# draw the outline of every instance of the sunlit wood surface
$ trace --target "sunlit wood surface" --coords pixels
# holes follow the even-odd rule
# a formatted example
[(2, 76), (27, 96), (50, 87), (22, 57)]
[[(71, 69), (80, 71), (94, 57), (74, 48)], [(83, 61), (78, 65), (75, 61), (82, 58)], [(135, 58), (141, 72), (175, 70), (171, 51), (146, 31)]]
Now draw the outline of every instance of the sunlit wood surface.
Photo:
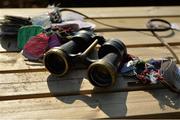
[[(161, 85), (148, 85), (150, 86), (134, 85), (131, 86), (127, 83), (135, 80), (124, 78), (119, 75), (117, 82), (114, 87), (106, 89), (97, 89), (92, 86), (87, 79), (86, 75), (87, 69), (83, 68), (78, 68), (69, 72), (69, 74), (61, 78), (52, 76), (42, 65), (25, 62), (21, 53), (13, 52), (16, 48), (16, 41), (9, 40), (5, 41), (1, 40), (0, 53), (0, 119), (15, 118), (21, 118), (23, 119), (28, 118), (32, 119), (55, 118), (61, 119), (64, 118), (180, 118), (180, 95), (171, 92)], [(180, 9), (179, 5), (174, 7), (128, 7), (106, 8), (78, 8), (74, 9), (107, 24), (126, 27), (145, 27), (148, 20), (152, 18), (161, 18), (180, 26)], [(150, 33), (134, 32), (130, 32), (110, 31), (112, 29), (96, 23), (96, 30), (98, 34), (102, 34), (106, 38), (117, 38), (121, 40), (126, 44), (128, 52), (143, 59), (158, 58), (172, 56), (170, 52), (154, 37)], [(50, 9), (0, 9), (0, 20), (5, 15), (33, 16), (50, 11)], [(179, 58), (180, 56), (180, 32), (176, 31), (174, 35), (165, 39), (171, 46)], [(86, 19), (88, 21), (93, 22), (92, 20)]]

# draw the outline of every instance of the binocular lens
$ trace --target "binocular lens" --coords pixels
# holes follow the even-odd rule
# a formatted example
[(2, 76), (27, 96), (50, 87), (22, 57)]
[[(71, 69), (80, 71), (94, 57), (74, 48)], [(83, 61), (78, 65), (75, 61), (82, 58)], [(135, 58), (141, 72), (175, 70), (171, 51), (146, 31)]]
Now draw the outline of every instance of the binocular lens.
[(69, 67), (67, 60), (63, 54), (54, 52), (55, 53), (51, 52), (50, 54), (47, 53), (44, 60), (46, 62), (44, 62), (46, 67), (48, 70), (49, 71), (53, 74), (60, 76), (64, 75), (67, 71)]
[(105, 65), (101, 64), (93, 64), (95, 65), (91, 65), (88, 72), (88, 76), (91, 83), (96, 86), (101, 87), (106, 87), (110, 86), (114, 83), (114, 79), (115, 75), (112, 73), (112, 69)]

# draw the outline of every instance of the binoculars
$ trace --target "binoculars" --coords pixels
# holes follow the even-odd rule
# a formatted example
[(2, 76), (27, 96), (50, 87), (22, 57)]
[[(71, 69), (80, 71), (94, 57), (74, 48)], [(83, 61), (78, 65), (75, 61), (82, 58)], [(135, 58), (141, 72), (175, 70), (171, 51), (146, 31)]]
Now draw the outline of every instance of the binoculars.
[[(58, 76), (62, 76), (66, 74), (70, 69), (72, 66), (78, 62), (80, 62), (88, 66), (88, 68), (87, 75), (89, 80), (94, 86), (101, 87), (108, 87), (114, 84), (116, 80), (117, 75), (117, 71), (123, 60), (126, 57), (127, 53), (126, 47), (123, 42), (117, 39), (114, 39), (106, 41), (105, 40), (102, 36), (99, 36), (95, 35), (92, 31), (82, 30), (81, 30), (74, 35), (73, 35), (70, 41), (64, 44), (59, 47), (56, 47), (52, 48), (44, 54), (44, 64), (46, 68), (50, 73)], [(90, 53), (93, 53), (97, 44), (101, 45), (98, 51), (98, 58), (94, 59), (93, 59), (89, 57)]]

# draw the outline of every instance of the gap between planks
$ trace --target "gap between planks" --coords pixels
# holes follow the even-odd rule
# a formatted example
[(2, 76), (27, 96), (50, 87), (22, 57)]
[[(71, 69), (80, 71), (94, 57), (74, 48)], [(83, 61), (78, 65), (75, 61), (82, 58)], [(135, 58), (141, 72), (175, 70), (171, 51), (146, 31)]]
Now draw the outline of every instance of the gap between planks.
[[(114, 118), (133, 117), (137, 116), (137, 117), (149, 115), (163, 115), (166, 113), (178, 113), (175, 115), (179, 118), (180, 107), (178, 103), (179, 96), (166, 90), (152, 90), (148, 91), (138, 91), (126, 92), (110, 93), (92, 94), (69, 96), (53, 97), (30, 99), (19, 100), (5, 101), (1, 101), (0, 104), (1, 113), (0, 114), (1, 118), (34, 118), (38, 119), (46, 117), (47, 118), (62, 118)], [(165, 116), (169, 118), (171, 116)]]
[(86, 76), (86, 72), (83, 70), (75, 70), (70, 73), (70, 74), (63, 77), (58, 77), (43, 73), (29, 73), (25, 75), (23, 74), (25, 73), (19, 73), (15, 74), (13, 80), (12, 78), (13, 74), (8, 74), (2, 75), (3, 80), (2, 78), (0, 85), (0, 92), (1, 90), (0, 96), (0, 100), (2, 101), (7, 100), (22, 99), (39, 98), (43, 97), (60, 96), (67, 96), (83, 94), (105, 93), (109, 93), (127, 91), (143, 90), (156, 89), (164, 88), (161, 84), (151, 85), (134, 84), (138, 81), (130, 78), (126, 78), (119, 75), (116, 82), (114, 86), (109, 88), (104, 89), (102, 88), (96, 88), (87, 80)]
[[(30, 72), (37, 72), (46, 71), (44, 67), (45, 66), (37, 66), (27, 65), (22, 56), (18, 53), (1, 53), (0, 66), (0, 74), (13, 73)], [(167, 56), (172, 56), (166, 48), (162, 47), (145, 47), (141, 48), (131, 48), (127, 49), (129, 54), (131, 54), (145, 60), (152, 58), (156, 59), (160, 58), (169, 57)], [(177, 55), (180, 56), (179, 46), (172, 46)], [(86, 67), (76, 67), (79, 69), (83, 68), (84, 69)]]

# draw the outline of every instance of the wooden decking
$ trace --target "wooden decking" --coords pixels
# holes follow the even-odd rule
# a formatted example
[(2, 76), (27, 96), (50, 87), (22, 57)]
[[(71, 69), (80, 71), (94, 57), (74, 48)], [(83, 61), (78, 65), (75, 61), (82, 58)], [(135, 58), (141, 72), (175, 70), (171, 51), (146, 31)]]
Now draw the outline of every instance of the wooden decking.
[[(180, 95), (171, 92), (161, 85), (152, 85), (148, 86), (134, 85), (130, 85), (127, 83), (133, 81), (133, 79), (129, 79), (119, 76), (116, 84), (113, 88), (103, 89), (94, 88), (87, 79), (86, 74), (86, 69), (80, 68), (70, 71), (69, 74), (61, 78), (53, 76), (41, 65), (25, 62), (21, 54), (16, 52), (10, 52), (16, 50), (12, 41), (8, 40), (5, 42), (1, 40), (2, 47), (0, 47), (0, 119), (11, 118), (30, 118), (35, 119), (52, 118), (56, 118), (60, 119), (65, 118), (143, 118), (180, 118)], [(75, 10), (79, 11), (102, 22), (114, 25), (128, 27), (146, 27), (146, 22), (152, 18), (161, 18), (167, 20), (172, 23), (175, 23), (180, 26), (180, 6), (174, 7), (144, 7), (100, 8), (76, 8)], [(152, 33), (112, 31), (109, 28), (96, 23), (97, 27), (96, 31), (101, 34), (106, 38), (120, 38), (127, 46), (128, 53), (135, 55), (143, 59), (168, 57), (173, 55), (154, 37), (150, 35)], [(29, 16), (36, 15), (48, 11), (48, 9), (0, 9), (0, 19), (4, 15), (8, 14), (11, 15), (20, 15)], [(172, 46), (172, 48), (180, 58), (180, 32), (176, 31), (174, 36), (169, 37), (164, 39)], [(8, 50), (4, 49), (8, 45)], [(93, 22), (87, 19), (85, 20)]]

